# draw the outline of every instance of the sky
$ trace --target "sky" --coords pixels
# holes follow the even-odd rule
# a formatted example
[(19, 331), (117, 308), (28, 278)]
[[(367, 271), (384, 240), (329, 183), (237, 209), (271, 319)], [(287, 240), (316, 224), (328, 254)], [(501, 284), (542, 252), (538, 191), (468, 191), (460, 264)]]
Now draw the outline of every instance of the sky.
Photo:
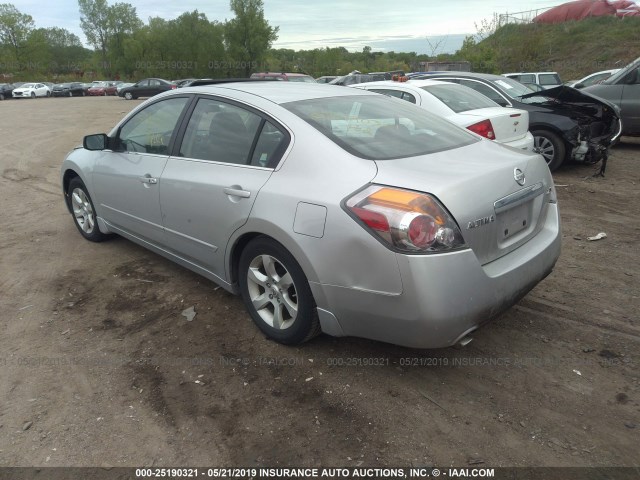
[[(477, 32), (476, 26), (484, 19), (490, 20), (494, 13), (502, 14), (544, 9), (561, 4), (563, 0), (431, 0), (396, 2), (388, 0), (263, 0), (265, 16), (270, 25), (279, 27), (279, 39), (274, 44), (274, 48), (289, 48), (297, 50), (342, 46), (351, 51), (360, 51), (365, 46), (369, 46), (375, 51), (415, 52), (421, 54), (452, 53), (460, 47), (465, 36)], [(196, 10), (206, 15), (209, 20), (223, 21), (233, 17), (228, 0), (185, 0), (164, 2), (157, 0), (118, 0), (132, 5), (136, 8), (139, 18), (146, 23), (150, 17), (161, 17), (167, 20), (174, 19), (184, 12)], [(81, 29), (77, 0), (58, 0), (50, 2), (39, 0), (5, 0), (22, 12), (32, 16), (37, 28), (51, 27), (55, 26), (65, 28), (86, 41)], [(110, 5), (116, 0), (107, 0)]]

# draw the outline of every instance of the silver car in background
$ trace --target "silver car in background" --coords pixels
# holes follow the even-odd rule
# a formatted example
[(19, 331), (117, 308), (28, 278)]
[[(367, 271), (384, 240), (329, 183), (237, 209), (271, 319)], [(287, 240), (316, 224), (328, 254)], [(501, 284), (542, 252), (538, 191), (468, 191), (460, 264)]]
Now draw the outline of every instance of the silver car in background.
[(322, 332), (336, 336), (356, 336), (418, 348), (446, 347), (460, 342), (482, 324), (511, 306), (551, 272), (560, 252), (560, 221), (553, 180), (542, 156), (503, 147), (444, 121), (417, 106), (363, 90), (314, 84), (282, 82), (237, 82), (178, 89), (150, 99), (132, 111), (108, 134), (90, 135), (62, 164), (62, 184), (66, 204), (80, 233), (88, 240), (100, 242), (115, 232), (208, 278), (230, 291), (240, 294), (254, 322), (268, 337), (285, 344), (298, 344)]

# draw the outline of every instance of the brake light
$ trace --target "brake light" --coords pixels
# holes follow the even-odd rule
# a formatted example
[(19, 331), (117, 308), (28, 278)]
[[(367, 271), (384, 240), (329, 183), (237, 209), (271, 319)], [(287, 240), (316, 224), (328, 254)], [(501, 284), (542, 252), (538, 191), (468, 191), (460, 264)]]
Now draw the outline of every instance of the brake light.
[(177, 85), (173, 84), (171, 85), (171, 89), (177, 89)]
[(495, 140), (495, 133), (491, 121), (488, 119), (469, 126), (466, 128), (475, 133), (491, 140)]
[(440, 203), (431, 195), (403, 189), (371, 185), (346, 200), (345, 205), (348, 212), (362, 223), (364, 227), (389, 246), (407, 253), (436, 253), (466, 247), (458, 226)]

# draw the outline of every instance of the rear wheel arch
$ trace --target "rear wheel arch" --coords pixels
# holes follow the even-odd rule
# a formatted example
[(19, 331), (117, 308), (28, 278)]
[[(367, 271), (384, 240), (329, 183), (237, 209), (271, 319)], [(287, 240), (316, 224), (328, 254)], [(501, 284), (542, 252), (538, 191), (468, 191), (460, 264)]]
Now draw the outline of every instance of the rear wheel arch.
[(317, 282), (317, 275), (315, 270), (303, 250), (296, 246), (294, 240), (289, 237), (286, 231), (279, 229), (275, 230), (271, 224), (268, 230), (274, 234), (269, 234), (261, 233), (267, 230), (262, 228), (253, 228), (244, 232), (236, 238), (232, 238), (230, 242), (230, 252), (227, 257), (227, 270), (230, 274), (229, 284), (237, 284), (238, 280), (238, 268), (240, 258), (245, 247), (254, 239), (260, 237), (264, 237), (272, 240), (278, 243), (291, 254), (300, 266), (307, 279), (311, 282)]

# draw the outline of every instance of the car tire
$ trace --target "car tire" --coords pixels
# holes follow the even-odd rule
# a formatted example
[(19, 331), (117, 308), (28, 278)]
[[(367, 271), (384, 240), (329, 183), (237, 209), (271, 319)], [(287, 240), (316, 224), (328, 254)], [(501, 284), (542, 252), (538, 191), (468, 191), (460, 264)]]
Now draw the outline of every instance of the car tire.
[(2, 93), (0, 93), (0, 101), (4, 100), (5, 98), (4, 94)]
[(541, 154), (544, 158), (550, 170), (555, 171), (561, 166), (565, 159), (566, 153), (566, 148), (564, 143), (558, 135), (548, 130), (532, 130), (532, 134), (534, 138), (534, 151)]
[(69, 204), (75, 224), (82, 236), (89, 241), (100, 242), (108, 238), (108, 235), (104, 234), (99, 230), (96, 213), (93, 202), (84, 183), (79, 177), (75, 177), (70, 182), (68, 190), (68, 200)]
[(127, 100), (132, 100), (134, 98), (131, 92), (125, 92), (124, 97)]
[(33, 100), (34, 98), (35, 100), (36, 96), (35, 92), (31, 92), (31, 95), (30, 95)]
[(83, 89), (82, 95), (83, 97), (86, 96), (86, 93)]
[(267, 237), (257, 237), (248, 244), (241, 253), (238, 266), (240, 291), (244, 303), (253, 321), (267, 337), (286, 345), (294, 345), (306, 342), (320, 333), (320, 326), (315, 302), (307, 279), (301, 267), (292, 255), (279, 243)]
[(51, 96), (51, 92), (49, 91), (47, 91), (46, 94), (47, 97), (50, 97)]
[(69, 98), (70, 97), (74, 96), (73, 95), (73, 94), (70, 90), (68, 93)]

